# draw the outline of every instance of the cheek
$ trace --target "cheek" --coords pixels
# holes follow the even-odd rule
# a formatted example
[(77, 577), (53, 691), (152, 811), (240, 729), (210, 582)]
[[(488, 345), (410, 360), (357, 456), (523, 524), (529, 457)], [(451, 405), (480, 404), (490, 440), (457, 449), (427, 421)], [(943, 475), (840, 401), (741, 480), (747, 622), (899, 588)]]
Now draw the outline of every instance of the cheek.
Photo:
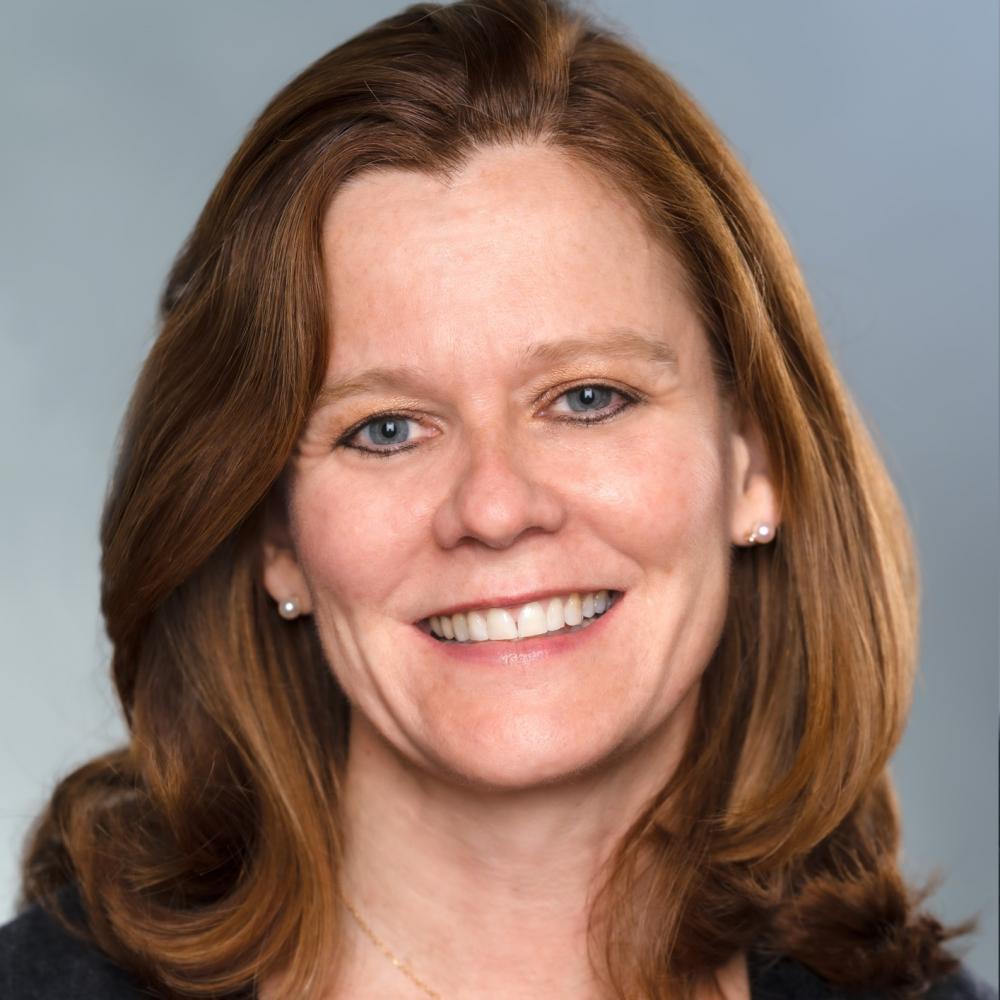
[(605, 465), (602, 471), (592, 470), (593, 497), (605, 522), (615, 527), (624, 547), (644, 554), (643, 563), (655, 554), (666, 556), (680, 548), (704, 552), (708, 541), (717, 535), (722, 545), (727, 547), (725, 470), (717, 444), (708, 434), (693, 432), (674, 433), (668, 438), (619, 451), (613, 461)]
[(326, 601), (332, 599), (346, 607), (381, 606), (387, 594), (391, 593), (398, 573), (406, 561), (407, 539), (414, 529), (412, 515), (390, 490), (375, 491), (360, 499), (356, 492), (323, 477), (316, 477), (292, 496), (292, 518), (296, 549), (311, 589)]

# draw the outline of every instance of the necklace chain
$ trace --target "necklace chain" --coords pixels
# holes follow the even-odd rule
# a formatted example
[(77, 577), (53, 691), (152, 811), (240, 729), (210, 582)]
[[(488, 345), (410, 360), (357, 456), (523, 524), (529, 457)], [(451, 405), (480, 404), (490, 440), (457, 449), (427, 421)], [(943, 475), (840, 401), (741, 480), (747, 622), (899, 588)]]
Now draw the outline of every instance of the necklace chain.
[(378, 937), (343, 893), (339, 896), (360, 928), (384, 956), (402, 973), (409, 979), (424, 993), (433, 1000), (443, 1000), (440, 994), (433, 990), (416, 975), (405, 962), (396, 957), (394, 953)]

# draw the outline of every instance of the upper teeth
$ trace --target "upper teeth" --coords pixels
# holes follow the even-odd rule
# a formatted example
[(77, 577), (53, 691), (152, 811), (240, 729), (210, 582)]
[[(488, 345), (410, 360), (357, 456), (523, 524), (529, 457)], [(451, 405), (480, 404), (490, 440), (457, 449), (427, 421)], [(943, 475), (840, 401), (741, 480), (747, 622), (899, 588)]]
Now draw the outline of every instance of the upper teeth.
[(464, 641), (507, 640), (539, 635), (559, 630), (567, 626), (579, 625), (583, 620), (604, 612), (611, 602), (608, 589), (595, 592), (552, 597), (513, 608), (487, 608), (445, 616), (433, 616), (429, 619), (431, 631), (442, 638)]

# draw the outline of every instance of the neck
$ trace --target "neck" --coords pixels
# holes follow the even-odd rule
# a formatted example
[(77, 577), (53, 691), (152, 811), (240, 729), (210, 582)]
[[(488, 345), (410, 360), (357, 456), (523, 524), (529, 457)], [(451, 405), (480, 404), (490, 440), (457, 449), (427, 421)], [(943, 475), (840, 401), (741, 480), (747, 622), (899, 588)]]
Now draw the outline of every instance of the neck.
[[(656, 747), (645, 744), (597, 772), (540, 787), (501, 790), (478, 788), (417, 768), (387, 743), (358, 712), (354, 715), (344, 796), (347, 854), (342, 883), (345, 895), (385, 945), (434, 991), (449, 1000), (482, 997), (606, 998), (590, 965), (588, 935), (590, 905), (606, 860), (644, 804), (667, 780), (672, 762), (654, 772), (648, 761), (675, 762), (681, 750), (675, 724)], [(381, 953), (348, 917), (350, 956), (343, 995), (426, 996)], [(371, 988), (376, 978), (387, 992)]]

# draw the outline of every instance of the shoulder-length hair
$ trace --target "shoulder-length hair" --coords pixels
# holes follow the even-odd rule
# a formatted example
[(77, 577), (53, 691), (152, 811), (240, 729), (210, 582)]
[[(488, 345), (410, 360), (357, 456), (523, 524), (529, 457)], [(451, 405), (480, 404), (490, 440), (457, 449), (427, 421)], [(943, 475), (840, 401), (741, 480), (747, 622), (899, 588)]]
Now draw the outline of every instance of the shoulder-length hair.
[(400, 168), (449, 177), (483, 146), (541, 142), (601, 172), (633, 200), (655, 233), (683, 263), (712, 348), (719, 385), (763, 430), (782, 505), (782, 529), (770, 545), (734, 549), (727, 621), (702, 685), (698, 715), (679, 767), (623, 838), (593, 903), (591, 946), (619, 997), (686, 997), (738, 949), (795, 957), (835, 984), (886, 988), (913, 997), (957, 963), (942, 943), (975, 925), (947, 929), (918, 909), (928, 892), (908, 888), (898, 871), (898, 813), (886, 765), (906, 723), (916, 659), (916, 575), (905, 513), (832, 364), (800, 271), (763, 199), (714, 126), (680, 85), (619, 35), (557, 0), (464, 0), (449, 6), (418, 4), (377, 24), (324, 55), (281, 90), (254, 123), (208, 200), (169, 274), (160, 305), (160, 330), (134, 390), (102, 524), (102, 607), (113, 648), (112, 673), (131, 735), (127, 746), (82, 765), (58, 784), (26, 847), (22, 898), (57, 909), (56, 888), (77, 882), (99, 947), (164, 993), (219, 997), (281, 972), (294, 996), (315, 996), (338, 935), (337, 880), (342, 853), (339, 803), (349, 721), (348, 706), (308, 620), (281, 621), (262, 585), (261, 529), (325, 373), (329, 336), (320, 234), (325, 208), (345, 180), (371, 168)]

